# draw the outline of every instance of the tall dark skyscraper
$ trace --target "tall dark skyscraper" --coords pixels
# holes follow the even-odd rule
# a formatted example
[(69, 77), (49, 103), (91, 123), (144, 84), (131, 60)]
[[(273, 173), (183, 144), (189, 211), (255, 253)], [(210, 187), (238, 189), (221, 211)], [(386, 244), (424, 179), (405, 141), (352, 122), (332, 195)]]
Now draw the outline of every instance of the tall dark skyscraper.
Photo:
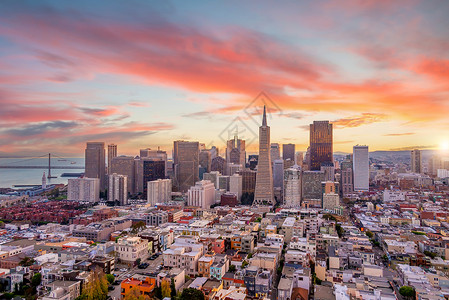
[(174, 162), (175, 178), (175, 184), (179, 192), (185, 192), (198, 181), (199, 181), (199, 154), (200, 150), (199, 142), (178, 141), (174, 141), (173, 158)]
[(259, 127), (259, 156), (257, 170), (255, 192), (254, 205), (274, 205), (273, 182), (273, 178), (271, 162), (270, 147), (270, 128), (267, 124), (266, 113), (266, 109), (264, 105), (264, 108), (262, 126)]
[(100, 178), (100, 190), (104, 190), (106, 185), (106, 180), (105, 175), (106, 171), (105, 160), (105, 142), (87, 142), (85, 152), (85, 177), (92, 178)]
[(283, 144), (282, 149), (282, 158), (285, 160), (289, 159), (294, 162), (295, 160), (295, 144)]
[(329, 123), (329, 121), (314, 121), (313, 124), (310, 124), (310, 164), (309, 168), (313, 171), (320, 171), (322, 163), (333, 163), (333, 135), (332, 124)]
[(161, 159), (142, 158), (143, 164), (143, 192), (145, 196), (147, 193), (147, 184), (149, 181), (153, 181), (159, 179), (165, 179), (165, 161)]

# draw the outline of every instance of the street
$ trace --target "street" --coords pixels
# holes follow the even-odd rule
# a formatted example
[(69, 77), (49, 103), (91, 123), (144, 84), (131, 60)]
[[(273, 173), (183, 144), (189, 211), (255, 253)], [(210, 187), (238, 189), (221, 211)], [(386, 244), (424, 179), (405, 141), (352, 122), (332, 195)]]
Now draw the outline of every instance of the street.
[[(127, 268), (123, 265), (117, 264), (115, 273), (116, 275), (116, 280), (121, 282), (122, 281), (133, 276), (136, 274), (141, 273), (143, 274), (152, 272), (157, 271), (157, 267), (163, 262), (162, 255), (161, 255), (154, 260), (150, 260), (146, 259), (141, 262), (150, 264), (146, 269), (140, 269), (136, 266), (131, 269), (129, 269), (125, 272), (118, 271), (122, 268)], [(109, 291), (108, 296), (110, 296), (113, 300), (117, 300), (121, 299), (121, 288), (120, 284), (118, 285), (112, 285), (116, 289)]]

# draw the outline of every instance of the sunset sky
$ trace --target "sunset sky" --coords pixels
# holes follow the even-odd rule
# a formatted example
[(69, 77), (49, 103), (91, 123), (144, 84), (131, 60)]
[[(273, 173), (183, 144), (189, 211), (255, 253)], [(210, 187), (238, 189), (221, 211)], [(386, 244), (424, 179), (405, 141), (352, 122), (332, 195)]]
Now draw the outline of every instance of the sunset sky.
[(224, 149), (224, 141), (237, 126), (241, 136), (249, 140), (249, 152), (256, 150), (260, 105), (268, 105), (272, 142), (295, 143), (298, 150), (306, 150), (308, 143), (308, 125), (314, 120), (329, 120), (334, 123), (334, 151), (350, 152), (355, 144), (368, 144), (371, 151), (415, 148), (430, 149), (449, 144), (449, 1), (383, 1), (379, 0), (351, 1), (64, 1), (6, 1), (0, 1), (0, 153), (41, 154), (49, 151), (63, 155), (82, 156), (86, 141), (101, 141), (119, 144), (119, 154), (138, 154), (138, 148), (159, 147), (170, 152), (176, 139), (194, 140)]

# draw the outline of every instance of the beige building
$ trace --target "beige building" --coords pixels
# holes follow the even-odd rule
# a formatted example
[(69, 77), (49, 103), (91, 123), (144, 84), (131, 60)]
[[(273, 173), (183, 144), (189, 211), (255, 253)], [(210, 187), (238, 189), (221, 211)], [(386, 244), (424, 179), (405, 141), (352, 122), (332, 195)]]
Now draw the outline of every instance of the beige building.
[(122, 175), (127, 175), (127, 189), (129, 193), (133, 194), (137, 193), (136, 188), (135, 182), (136, 176), (136, 164), (134, 156), (119, 156), (111, 158), (111, 163), (109, 167), (108, 165), (109, 174), (116, 173)]
[(155, 206), (157, 202), (158, 203), (162, 203), (167, 202), (171, 200), (172, 184), (172, 183), (171, 179), (160, 179), (156, 180), (147, 182), (147, 201), (151, 206)]
[(97, 178), (91, 178), (83, 177), (85, 178), (68, 179), (67, 200), (79, 201), (86, 202), (92, 202), (94, 203), (99, 201), (100, 187), (100, 180)]
[(139, 258), (142, 260), (148, 256), (148, 241), (144, 240), (139, 237), (123, 237), (125, 238), (120, 238), (115, 246), (115, 250), (119, 259), (123, 262), (128, 263), (133, 263)]

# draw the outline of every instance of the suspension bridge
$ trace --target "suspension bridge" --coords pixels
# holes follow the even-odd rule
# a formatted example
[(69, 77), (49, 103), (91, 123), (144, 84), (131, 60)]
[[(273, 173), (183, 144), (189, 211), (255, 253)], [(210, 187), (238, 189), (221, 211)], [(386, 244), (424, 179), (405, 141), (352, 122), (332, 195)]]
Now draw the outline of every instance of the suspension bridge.
[[(0, 164), (0, 169), (44, 169), (48, 170), (47, 177), (50, 178), (55, 178), (51, 176), (51, 170), (54, 169), (80, 170), (84, 170), (84, 166), (80, 166), (52, 164), (52, 157), (56, 157), (60, 161), (70, 161), (66, 158), (64, 158), (54, 154), (49, 153), (44, 155), (35, 157), (28, 158), (11, 162)], [(48, 157), (48, 164), (42, 165), (37, 165), (29, 164), (31, 161), (39, 159), (45, 158)], [(28, 164), (23, 164), (27, 162)], [(73, 164), (74, 162), (70, 163)]]

